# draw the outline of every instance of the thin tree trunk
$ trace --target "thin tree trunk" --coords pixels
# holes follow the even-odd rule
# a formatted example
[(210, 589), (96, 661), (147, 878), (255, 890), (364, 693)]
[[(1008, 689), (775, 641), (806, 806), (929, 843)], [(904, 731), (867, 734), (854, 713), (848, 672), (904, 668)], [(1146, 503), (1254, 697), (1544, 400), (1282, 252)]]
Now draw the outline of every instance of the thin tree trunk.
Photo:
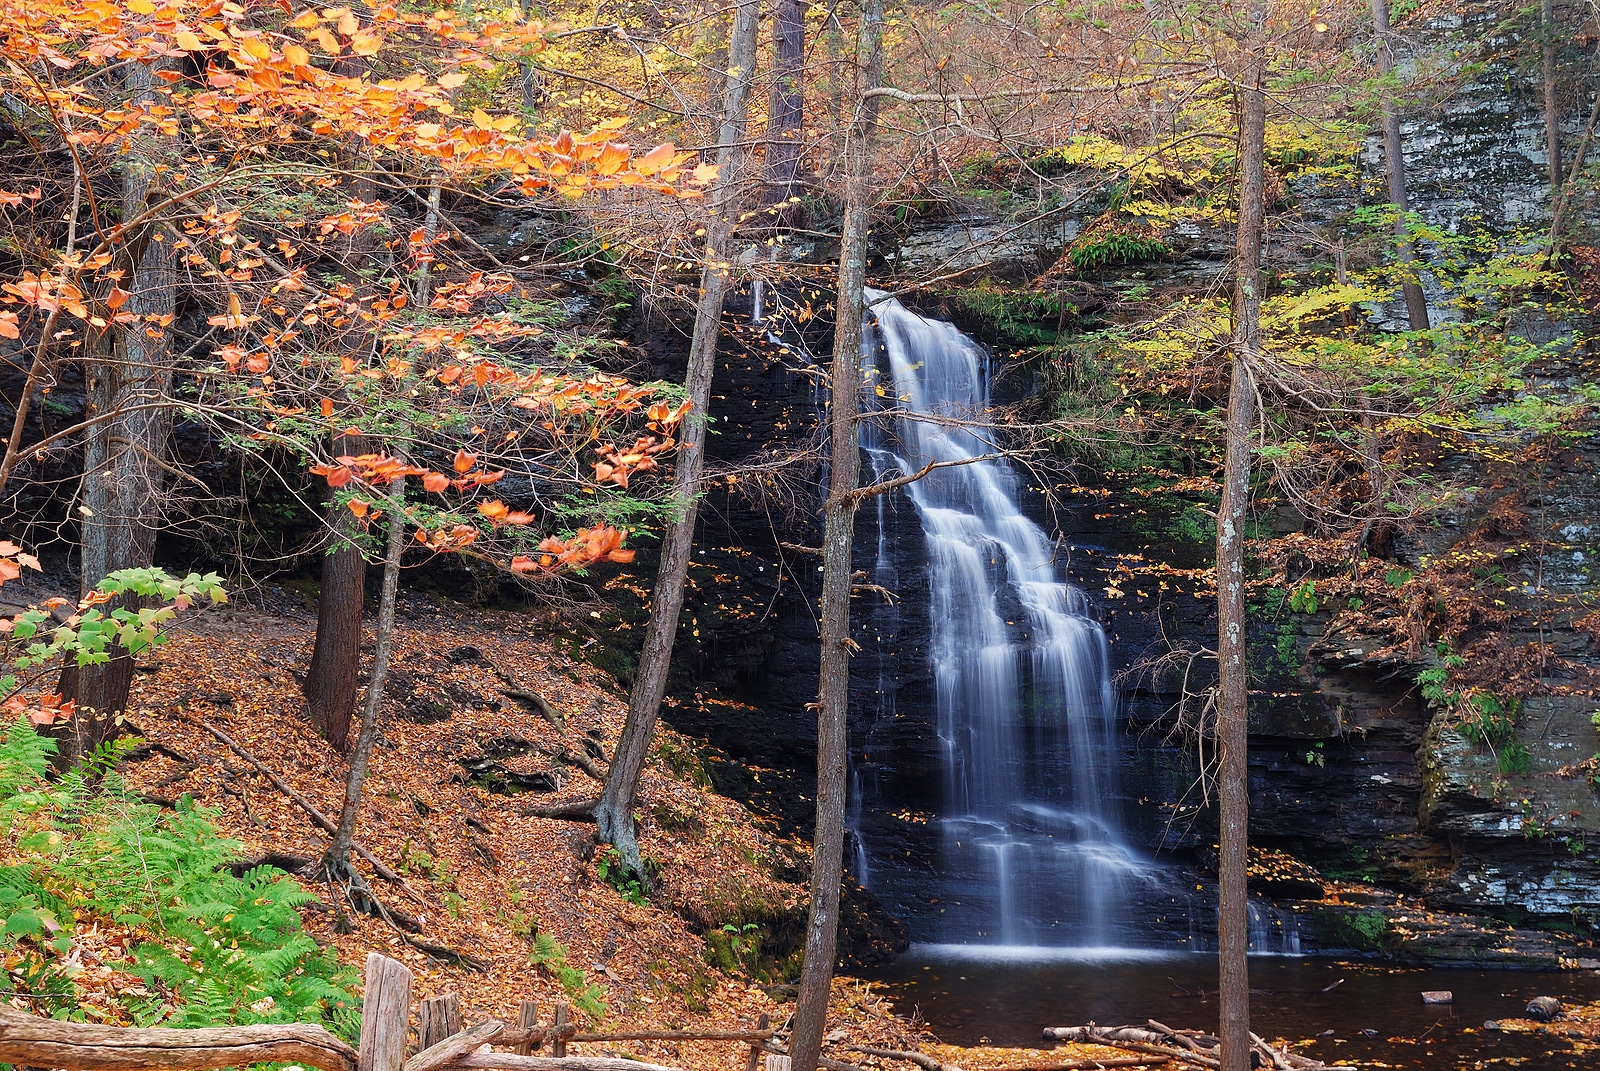
[[(530, 61), (523, 61), (520, 65), (520, 74), (522, 105), (525, 110), (534, 110), (544, 96), (538, 70)], [(524, 22), (528, 21), (532, 13), (532, 0), (520, 0), (520, 8)]]
[(772, 205), (785, 202), (795, 193), (799, 172), (803, 118), (803, 74), (805, 39), (806, 0), (775, 0), (772, 24), (773, 76), (766, 141), (767, 202)]
[(693, 406), (683, 428), (674, 477), (674, 501), (678, 514), (665, 532), (644, 646), (630, 701), (629, 711), (595, 814), (599, 839), (614, 846), (637, 876), (646, 877), (635, 836), (633, 807), (667, 682), (693, 540), (702, 477), (710, 393), (731, 260), (730, 241), (738, 211), (738, 184), (745, 154), (743, 146), (758, 38), (760, 0), (738, 0), (729, 41), (729, 60), (717, 159), (719, 173), (706, 226), (705, 260), (685, 385)]
[(1549, 248), (1552, 262), (1561, 253), (1562, 229), (1561, 221), (1587, 157), (1597, 125), (1600, 121), (1600, 87), (1596, 88), (1594, 104), (1578, 142), (1564, 181), (1553, 202)]
[[(348, 749), (348, 731), (358, 686), (366, 564), (364, 554), (353, 538), (360, 532), (356, 519), (335, 500), (328, 511), (329, 549), (324, 556), (313, 654), (302, 689), (311, 721), (336, 750), (342, 753)], [(363, 288), (360, 270), (373, 255), (374, 238), (369, 227), (359, 228), (350, 234), (341, 261), (354, 287)], [(352, 161), (353, 176), (345, 183), (352, 198), (370, 204), (376, 200), (375, 185), (356, 160)], [(367, 451), (366, 441), (361, 436), (333, 436), (332, 455), (358, 455)], [(359, 77), (369, 69), (369, 61), (346, 52), (335, 62), (335, 70), (346, 77)], [(355, 340), (354, 352), (371, 344), (357, 318), (345, 334), (345, 341)], [(368, 22), (369, 16), (358, 12), (357, 18)]]
[(392, 652), (398, 578), (405, 541), (404, 478), (390, 484), (387, 545), (376, 626), (376, 649), (356, 746), (351, 756), (343, 805), (337, 828), (322, 861), (323, 873), (336, 876), (347, 872), (364, 782), (367, 774)]
[(1261, 262), (1264, 227), (1263, 176), (1265, 104), (1262, 86), (1264, 58), (1255, 50), (1240, 85), (1239, 149), (1240, 169), (1232, 354), (1223, 491), (1217, 517), (1217, 572), (1219, 685), (1217, 697), (1218, 777), (1220, 820), (1219, 885), (1219, 943), (1221, 1071), (1248, 1071), (1250, 1063), (1247, 890), (1248, 775), (1247, 758), (1247, 662), (1244, 576), (1244, 544), (1251, 466), (1249, 438), (1255, 424), (1255, 389), (1252, 367), (1258, 348), (1261, 301)]
[[(314, 649), (302, 689), (311, 722), (337, 752), (345, 752), (349, 745), (349, 727), (358, 689), (363, 609), (367, 563), (362, 548), (353, 541), (360, 536), (360, 524), (347, 508), (335, 502), (329, 507), (330, 547), (323, 558)], [(336, 436), (333, 441), (333, 455), (365, 453), (364, 438)]]
[(1544, 109), (1545, 133), (1549, 180), (1553, 207), (1563, 182), (1563, 171), (1561, 161), (1561, 139), (1559, 93), (1556, 46), (1559, 32), (1555, 17), (1554, 0), (1540, 0), (1541, 75)]
[[(86, 341), (86, 419), (92, 422), (86, 433), (82, 505), (80, 594), (88, 595), (110, 572), (152, 565), (166, 486), (162, 458), (166, 451), (172, 423), (171, 409), (152, 405), (169, 393), (172, 373), (166, 331), (149, 336), (143, 317), (171, 316), (175, 307), (176, 277), (172, 241), (163, 240), (157, 223), (150, 223), (143, 234), (129, 239), (128, 297), (121, 310), (140, 316), (142, 321), (113, 328)], [(66, 765), (116, 735), (116, 716), (126, 708), (134, 669), (132, 657), (122, 652), (100, 666), (69, 666), (61, 675), (59, 690), (77, 703), (78, 715), (64, 727), (57, 759)], [(145, 210), (153, 190), (159, 155), (167, 138), (147, 138), (123, 159), (122, 216), (129, 219)], [(149, 63), (135, 63), (126, 68), (126, 87), (133, 105), (154, 99), (155, 67)], [(133, 607), (134, 600), (119, 600), (119, 605)]]
[[(1397, 102), (1394, 95), (1385, 89), (1382, 94), (1382, 119), (1388, 195), (1398, 212), (1395, 224), (1397, 251), (1404, 273), (1402, 291), (1407, 310), (1411, 330), (1426, 330), (1430, 327), (1428, 307), (1419, 279), (1419, 265), (1407, 222), (1408, 204), (1402, 136)], [(1386, 79), (1393, 69), (1388, 0), (1372, 0), (1372, 15), (1379, 48), (1379, 71)]]
[[(879, 98), (860, 97), (849, 136), (831, 373), (829, 490), (824, 506), (823, 575), (821, 606), (816, 819), (805, 948), (790, 1049), (793, 1071), (817, 1071), (835, 963), (847, 788), (846, 753), (851, 641), (849, 615), (853, 542), (860, 460), (858, 424), (863, 309), (873, 168), (872, 147)], [(863, 93), (881, 85), (883, 74), (883, 0), (867, 0), (862, 13), (860, 87)]]

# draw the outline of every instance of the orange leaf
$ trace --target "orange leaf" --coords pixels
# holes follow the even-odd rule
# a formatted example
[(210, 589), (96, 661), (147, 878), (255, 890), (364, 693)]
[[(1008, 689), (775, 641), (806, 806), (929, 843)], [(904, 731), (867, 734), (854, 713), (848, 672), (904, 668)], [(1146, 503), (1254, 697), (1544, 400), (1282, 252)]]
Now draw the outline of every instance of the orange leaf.
[(429, 472), (422, 477), (422, 482), (425, 489), (430, 492), (438, 493), (442, 492), (448, 488), (450, 481), (443, 473)]
[(464, 450), (458, 450), (454, 460), (454, 468), (457, 473), (464, 473), (470, 470), (476, 463), (478, 455), (475, 453), (470, 453)]
[(630, 154), (627, 147), (613, 142), (607, 142), (594, 164), (594, 169), (598, 175), (607, 176), (617, 173), (627, 162)]
[(358, 519), (364, 519), (369, 512), (370, 504), (360, 499), (351, 499), (347, 504), (353, 515)]
[(500, 524), (511, 511), (499, 500), (494, 500), (489, 502), (479, 504), (477, 508), (480, 513), (493, 524)]
[(321, 413), (324, 418), (331, 418), (334, 408), (332, 400), (327, 398), (320, 399), (320, 409)]
[(633, 170), (644, 177), (656, 174), (672, 164), (676, 154), (675, 144), (668, 142), (654, 148), (643, 157), (634, 162)]

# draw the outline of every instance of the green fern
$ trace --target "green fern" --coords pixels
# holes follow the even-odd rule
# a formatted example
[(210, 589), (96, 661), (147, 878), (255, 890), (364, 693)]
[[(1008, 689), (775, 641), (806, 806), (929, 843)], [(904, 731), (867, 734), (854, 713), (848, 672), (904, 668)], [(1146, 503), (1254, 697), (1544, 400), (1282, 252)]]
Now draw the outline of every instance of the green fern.
[(132, 969), (153, 995), (144, 999), (128, 998), (128, 1011), (140, 1025), (192, 1026), (317, 1021), (352, 1039), (359, 1027), (352, 975), (303, 931), (297, 910), (314, 898), (289, 877), (263, 866), (236, 878), (228, 867), (239, 856), (240, 844), (220, 837), (207, 812), (187, 804), (170, 813), (136, 799), (112, 771), (137, 741), (121, 741), (102, 747), (54, 783), (45, 776), (54, 746), (20, 718), (0, 745), (0, 846), (15, 862), (0, 869), (0, 950), (18, 952), (28, 969), (21, 981), (26, 994), (74, 992), (65, 964), (76, 927), (107, 919), (134, 930), (143, 940), (131, 950)]

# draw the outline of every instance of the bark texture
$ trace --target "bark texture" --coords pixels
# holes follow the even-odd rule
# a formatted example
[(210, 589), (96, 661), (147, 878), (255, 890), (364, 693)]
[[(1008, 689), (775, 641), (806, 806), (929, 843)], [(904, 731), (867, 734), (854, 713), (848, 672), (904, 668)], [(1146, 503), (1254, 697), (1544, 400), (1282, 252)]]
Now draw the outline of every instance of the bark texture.
[(648, 755), (669, 673), (701, 492), (710, 394), (725, 297), (731, 270), (730, 242), (738, 212), (738, 184), (744, 159), (743, 142), (756, 57), (760, 7), (759, 0), (739, 0), (729, 38), (729, 77), (725, 86), (717, 162), (719, 173), (710, 206), (699, 301), (689, 355), (685, 386), (693, 407), (684, 424), (675, 467), (673, 493), (677, 515), (665, 532), (645, 640), (625, 722), (595, 813), (599, 838), (615, 847), (628, 867), (642, 879), (646, 878), (634, 831), (634, 800)]
[(144, 1071), (156, 1067), (185, 1071), (248, 1066), (260, 1063), (298, 1063), (329, 1071), (356, 1071), (356, 1052), (318, 1025), (278, 1024), (194, 1029), (128, 1028), (49, 1020), (29, 1015), (0, 1002), (0, 1061), (21, 1066), (62, 1067), (93, 1071)]
[[(358, 689), (366, 565), (363, 550), (352, 541), (359, 535), (359, 523), (347, 508), (335, 503), (329, 508), (329, 539), (331, 546), (323, 558), (317, 624), (312, 657), (302, 689), (311, 721), (335, 750), (342, 753), (348, 749), (350, 724)], [(365, 440), (359, 437), (334, 437), (333, 455), (366, 453)]]
[(857, 433), (868, 225), (872, 199), (872, 146), (879, 98), (866, 93), (881, 84), (883, 76), (883, 0), (868, 0), (862, 12), (859, 85), (862, 92), (849, 135), (845, 185), (845, 203), (837, 285), (837, 312), (831, 365), (830, 438), (830, 477), (824, 517), (818, 717), (818, 781), (814, 845), (804, 957), (791, 1042), (792, 1071), (817, 1071), (836, 954), (847, 785), (846, 740), (851, 646), (849, 616), (854, 524), (860, 461)]
[(795, 193), (799, 177), (804, 98), (803, 94), (806, 0), (775, 0), (772, 25), (773, 74), (766, 142), (767, 201), (774, 204), (785, 201)]
[(323, 860), (323, 871), (329, 874), (347, 873), (364, 781), (368, 769), (392, 651), (399, 569), (405, 546), (404, 478), (391, 483), (388, 505), (388, 536), (376, 629), (376, 648), (356, 746), (351, 756), (343, 805), (339, 821)]
[(1248, 1071), (1250, 1063), (1247, 890), (1248, 773), (1246, 632), (1243, 547), (1251, 468), (1250, 437), (1255, 421), (1255, 387), (1252, 370), (1258, 350), (1261, 303), (1261, 263), (1264, 228), (1263, 171), (1265, 120), (1262, 55), (1251, 53), (1239, 87), (1239, 199), (1230, 383), (1223, 492), (1218, 512), (1216, 541), (1219, 675), (1216, 722), (1220, 821), (1219, 888), (1220, 1059), (1222, 1071)]
[[(151, 566), (166, 495), (166, 455), (172, 422), (171, 409), (157, 404), (170, 393), (172, 370), (166, 331), (152, 337), (141, 322), (117, 327), (84, 341), (87, 348), (85, 461), (81, 507), (80, 595), (89, 594), (109, 572)], [(132, 657), (121, 653), (103, 665), (66, 668), (58, 690), (77, 704), (78, 714), (60, 729), (57, 762), (68, 764), (116, 735), (117, 716), (125, 709), (134, 669)], [(171, 315), (175, 307), (176, 276), (172, 242), (154, 221), (127, 241), (125, 263), (128, 297), (122, 309), (141, 317)], [(160, 157), (171, 139), (145, 136), (124, 156), (121, 206), (124, 220), (139, 216), (159, 194), (155, 182)], [(154, 66), (137, 62), (126, 66), (125, 84), (133, 106), (153, 99)], [(117, 605), (132, 607), (135, 600), (123, 599)]]

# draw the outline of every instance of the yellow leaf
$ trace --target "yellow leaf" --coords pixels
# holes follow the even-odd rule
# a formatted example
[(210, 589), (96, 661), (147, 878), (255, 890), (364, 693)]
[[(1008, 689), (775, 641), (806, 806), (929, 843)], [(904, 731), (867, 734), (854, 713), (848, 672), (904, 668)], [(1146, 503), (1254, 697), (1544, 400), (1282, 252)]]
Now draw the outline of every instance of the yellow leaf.
[(719, 168), (716, 164), (703, 163), (696, 166), (689, 180), (694, 185), (704, 185), (714, 180), (717, 176)]
[(518, 118), (514, 115), (508, 114), (495, 119), (493, 123), (493, 129), (500, 132), (508, 132), (515, 128), (519, 122)]
[(271, 47), (265, 40), (253, 38), (244, 38), (239, 42), (244, 52), (256, 60), (265, 60), (271, 57), (272, 51)]
[(355, 55), (366, 57), (376, 55), (381, 49), (383, 41), (382, 35), (379, 31), (367, 29), (359, 31), (352, 36), (351, 48)]
[(298, 30), (308, 29), (318, 25), (319, 19), (315, 11), (309, 9), (303, 13), (288, 24), (289, 27)]
[(304, 48), (295, 44), (286, 44), (283, 49), (283, 54), (286, 60), (294, 66), (307, 66), (310, 62), (309, 52)]
[(311, 38), (315, 41), (322, 50), (332, 55), (338, 55), (341, 50), (337, 39), (332, 32), (325, 28), (319, 28), (311, 34)]
[(480, 108), (475, 108), (471, 114), (471, 118), (474, 126), (479, 129), (489, 130), (493, 129), (494, 121), (487, 113)]
[(439, 86), (447, 90), (453, 90), (465, 84), (469, 76), (463, 71), (454, 71), (441, 75), (437, 81)]
[(205, 51), (207, 47), (192, 31), (179, 29), (174, 36), (175, 42), (180, 49), (191, 52)]
[(355, 15), (350, 10), (346, 9), (340, 15), (337, 25), (339, 32), (347, 36), (354, 36), (359, 28), (359, 23)]
[(139, 15), (148, 15), (154, 13), (155, 7), (151, 0), (127, 0), (125, 7), (132, 13)]

